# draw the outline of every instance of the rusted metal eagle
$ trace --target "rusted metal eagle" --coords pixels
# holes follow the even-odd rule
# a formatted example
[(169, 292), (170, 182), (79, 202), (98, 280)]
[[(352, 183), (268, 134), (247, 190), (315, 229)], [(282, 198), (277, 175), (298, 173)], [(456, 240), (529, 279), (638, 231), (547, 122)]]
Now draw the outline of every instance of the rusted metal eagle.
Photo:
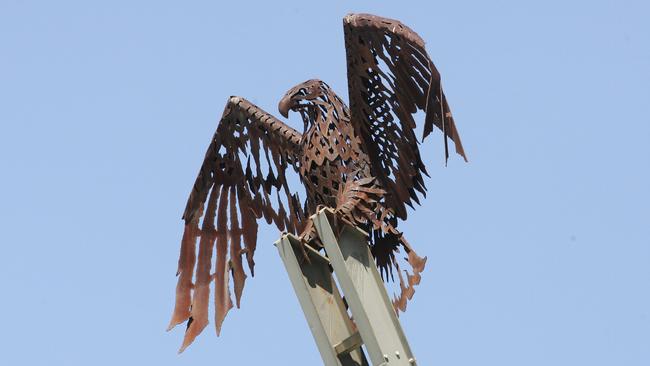
[[(398, 21), (365, 14), (350, 14), (343, 19), (348, 75), (349, 107), (321, 80), (309, 80), (290, 89), (279, 103), (279, 112), (286, 118), (290, 110), (301, 114), (305, 128), (302, 134), (243, 98), (229, 98), (189, 197), (183, 216), (185, 223), (177, 276), (176, 302), (169, 328), (186, 321), (188, 325), (181, 351), (186, 348), (207, 325), (210, 284), (214, 279), (215, 324), (218, 335), (226, 314), (233, 305), (230, 294), (230, 277), (238, 308), (246, 278), (243, 262), (244, 255), (250, 272), (254, 274), (254, 258), (259, 218), (274, 224), (281, 230), (300, 235), (304, 242), (319, 246), (317, 235), (309, 218), (321, 205), (335, 209), (338, 217), (368, 232), (371, 251), (384, 278), (392, 277), (394, 267), (398, 275), (401, 292), (394, 300), (395, 307), (404, 311), (427, 260), (418, 256), (397, 227), (399, 221), (407, 218), (406, 205), (413, 207), (425, 193), (423, 174), (427, 174), (418, 146), (414, 113), (425, 111), (423, 139), (429, 135), (435, 126), (442, 130), (446, 159), (448, 154), (447, 138), (454, 141), (456, 152), (466, 159), (457, 130), (441, 86), (441, 78), (425, 49), (423, 40), (413, 31)], [(295, 171), (307, 192), (303, 202), (289, 184), (286, 173)], [(402, 247), (412, 272), (405, 271), (405, 280), (395, 255)], [(212, 261), (215, 245), (216, 257), (214, 272)]]

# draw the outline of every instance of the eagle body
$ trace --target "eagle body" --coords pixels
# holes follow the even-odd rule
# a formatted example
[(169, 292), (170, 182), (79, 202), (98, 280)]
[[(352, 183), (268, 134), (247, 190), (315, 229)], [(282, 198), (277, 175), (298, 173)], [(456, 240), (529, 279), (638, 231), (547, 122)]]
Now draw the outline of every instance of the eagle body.
[[(373, 244), (371, 248), (383, 276), (392, 275), (392, 266), (399, 267), (393, 253), (400, 244), (410, 255), (417, 275), (423, 269), (426, 258), (419, 258), (397, 230), (398, 223), (393, 211), (387, 206), (384, 197), (386, 192), (375, 178), (370, 158), (362, 141), (359, 130), (355, 129), (350, 117), (350, 111), (343, 101), (322, 81), (315, 79), (300, 84), (289, 92), (280, 103), (280, 113), (287, 114), (282, 109), (287, 97), (304, 93), (321, 95), (310, 105), (293, 107), (301, 113), (307, 128), (302, 137), (300, 145), (300, 177), (307, 194), (307, 212), (315, 213), (320, 205), (331, 208), (341, 217), (365, 231), (373, 234), (369, 239)], [(304, 240), (316, 246), (320, 246), (313, 224), (308, 220), (300, 236)]]
[[(317, 79), (310, 82), (322, 84), (319, 86), (325, 88), (330, 100), (336, 101), (324, 106), (324, 110), (317, 110), (312, 124), (303, 135), (301, 143), (301, 152), (300, 177), (305, 187), (307, 195), (307, 202), (317, 206), (321, 205), (337, 209), (337, 197), (340, 188), (344, 187), (347, 181), (370, 177), (370, 160), (363, 146), (350, 121), (348, 107), (331, 91), (327, 85)], [(310, 207), (311, 212), (316, 207)]]
[[(392, 302), (397, 310), (404, 311), (420, 280), (426, 259), (418, 256), (398, 228), (399, 222), (407, 219), (407, 206), (414, 208), (425, 195), (426, 189), (423, 175), (428, 175), (419, 151), (414, 114), (420, 111), (424, 112), (422, 141), (437, 127), (442, 133), (445, 155), (448, 159), (448, 140), (453, 141), (457, 153), (467, 160), (441, 84), (440, 75), (426, 52), (422, 38), (399, 21), (367, 14), (350, 14), (343, 19), (348, 75), (349, 102), (347, 106), (324, 82), (317, 79), (308, 80), (290, 89), (280, 100), (277, 111), (286, 118), (290, 111), (301, 114), (304, 126), (302, 133), (284, 123), (276, 117), (241, 97), (229, 98), (206, 153), (183, 213), (185, 225), (178, 264), (175, 307), (168, 329), (186, 321), (187, 327), (181, 351), (185, 349), (208, 324), (208, 308), (212, 287), (215, 325), (218, 335), (227, 312), (235, 305), (239, 307), (247, 275), (243, 265), (254, 275), (254, 257), (260, 220), (275, 225), (279, 230), (299, 235), (304, 244), (319, 248), (319, 239), (310, 218), (320, 206), (333, 208), (336, 216), (368, 233), (368, 243), (383, 278), (393, 280), (396, 272), (399, 283), (399, 293)], [(302, 184), (304, 199), (286, 177), (295, 173)]]

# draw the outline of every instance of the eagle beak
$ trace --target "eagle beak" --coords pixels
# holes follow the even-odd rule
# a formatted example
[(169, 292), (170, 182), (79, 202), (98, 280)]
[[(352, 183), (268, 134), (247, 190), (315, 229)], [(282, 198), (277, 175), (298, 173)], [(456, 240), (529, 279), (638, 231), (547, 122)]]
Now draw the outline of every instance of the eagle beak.
[(288, 96), (283, 97), (281, 101), (279, 102), (278, 109), (281, 115), (285, 117), (286, 118), (288, 118), (288, 112), (292, 105), (292, 100), (290, 95), (286, 95)]

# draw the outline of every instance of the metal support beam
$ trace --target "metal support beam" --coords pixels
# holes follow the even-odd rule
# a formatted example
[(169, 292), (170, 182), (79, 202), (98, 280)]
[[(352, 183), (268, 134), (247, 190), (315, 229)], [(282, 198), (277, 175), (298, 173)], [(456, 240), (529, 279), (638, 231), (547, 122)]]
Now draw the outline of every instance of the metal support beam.
[[(372, 256), (367, 241), (367, 234), (352, 226), (334, 222), (334, 214), (331, 210), (325, 209), (317, 213), (315, 219), (316, 228), (338, 280), (345, 295), (356, 324), (373, 366), (384, 364), (394, 366), (401, 365), (410, 366), (416, 363)], [(341, 231), (335, 235), (333, 227), (337, 227)]]
[[(331, 209), (322, 209), (312, 217), (320, 239), (325, 248), (327, 258), (307, 245), (304, 250), (309, 260), (305, 260), (300, 242), (294, 236), (286, 234), (276, 243), (325, 365), (329, 366), (368, 365), (362, 346), (363, 345), (373, 366), (412, 366), (416, 363), (374, 261), (367, 242), (367, 234), (352, 226), (336, 220), (334, 213)], [(332, 268), (345, 297), (353, 322), (348, 313), (330, 268)]]
[(276, 244), (311, 331), (325, 365), (330, 366), (367, 366), (368, 364), (359, 343), (354, 348), (355, 344), (348, 344), (357, 333), (349, 316), (342, 298), (332, 275), (328, 259), (309, 247), (305, 248), (309, 261), (305, 260), (304, 255), (300, 247), (301, 243), (296, 237), (290, 234), (284, 234)]

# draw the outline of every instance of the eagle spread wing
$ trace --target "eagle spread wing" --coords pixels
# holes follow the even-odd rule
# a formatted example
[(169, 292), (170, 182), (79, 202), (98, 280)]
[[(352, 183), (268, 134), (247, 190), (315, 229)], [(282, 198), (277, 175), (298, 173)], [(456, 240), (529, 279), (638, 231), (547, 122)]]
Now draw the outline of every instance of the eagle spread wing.
[[(285, 173), (290, 164), (295, 170), (300, 154), (299, 146), (301, 134), (246, 100), (232, 96), (228, 101), (219, 124), (210, 144), (188, 200), (183, 217), (185, 224), (177, 275), (176, 302), (169, 328), (188, 320), (188, 326), (181, 350), (185, 349), (208, 324), (208, 306), (211, 280), (215, 279), (215, 321), (218, 334), (227, 311), (232, 307), (230, 295), (229, 278), (232, 272), (236, 302), (238, 307), (246, 277), (242, 263), (242, 255), (245, 254), (250, 272), (254, 274), (254, 254), (257, 236), (257, 219), (264, 217), (268, 223), (274, 222), (280, 230), (296, 233), (301, 229), (304, 221), (304, 213), (298, 195), (290, 192)], [(216, 241), (216, 267), (212, 275), (212, 258)], [(197, 238), (199, 242), (198, 257), (195, 253)], [(288, 203), (288, 209), (284, 207), (282, 200)], [(203, 216), (201, 228), (198, 223)], [(191, 281), (195, 273), (195, 284)]]
[(448, 159), (447, 137), (454, 142), (457, 153), (467, 160), (447, 102), (441, 87), (440, 75), (427, 53), (422, 39), (414, 32), (399, 21), (366, 14), (354, 14), (344, 17), (344, 29), (348, 74), (349, 100), (352, 122), (358, 130), (371, 158), (372, 171), (387, 192), (386, 206), (395, 210), (396, 217), (406, 219), (405, 203), (413, 207), (411, 200), (419, 203), (417, 192), (426, 195), (422, 174), (428, 174), (421, 159), (414, 130), (416, 126), (413, 116), (418, 110), (425, 112), (423, 139), (429, 135), (434, 125), (443, 131), (446, 157)]

